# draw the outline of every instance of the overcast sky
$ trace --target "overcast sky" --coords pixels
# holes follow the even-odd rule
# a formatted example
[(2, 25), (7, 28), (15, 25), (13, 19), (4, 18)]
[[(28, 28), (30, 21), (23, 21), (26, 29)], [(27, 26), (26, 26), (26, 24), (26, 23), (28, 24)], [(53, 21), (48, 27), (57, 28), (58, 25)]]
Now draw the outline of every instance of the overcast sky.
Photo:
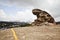
[(51, 16), (52, 14), (52, 16), (55, 20), (56, 21), (60, 21), (60, 0), (0, 0), (0, 21), (18, 21), (31, 22), (35, 19), (36, 19), (36, 16), (32, 14), (32, 9), (37, 8), (47, 11)]

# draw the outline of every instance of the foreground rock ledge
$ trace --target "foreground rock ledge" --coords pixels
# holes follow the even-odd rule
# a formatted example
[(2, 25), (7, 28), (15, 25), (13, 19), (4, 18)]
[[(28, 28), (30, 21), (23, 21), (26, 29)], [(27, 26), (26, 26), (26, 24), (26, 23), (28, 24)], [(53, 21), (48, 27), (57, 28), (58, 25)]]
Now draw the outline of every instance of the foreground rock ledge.
[[(29, 27), (25, 27), (13, 28), (14, 29), (19, 40), (60, 40), (60, 25), (58, 26), (35, 26), (31, 27), (33, 26)], [(11, 29), (6, 29), (4, 30), (0, 30), (0, 40), (14, 40), (13, 33), (12, 35)]]

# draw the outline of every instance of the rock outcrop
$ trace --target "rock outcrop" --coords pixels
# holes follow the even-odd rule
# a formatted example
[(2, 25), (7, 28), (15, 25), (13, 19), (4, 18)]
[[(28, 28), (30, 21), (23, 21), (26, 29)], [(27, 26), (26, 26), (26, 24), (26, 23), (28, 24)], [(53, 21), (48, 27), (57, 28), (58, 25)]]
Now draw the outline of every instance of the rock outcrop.
[(50, 14), (45, 11), (38, 9), (34, 9), (33, 8), (32, 13), (37, 16), (37, 19), (33, 21), (35, 22), (32, 22), (32, 25), (39, 25), (37, 26), (42, 25), (48, 25), (53, 24), (51, 25), (56, 24), (54, 19)]

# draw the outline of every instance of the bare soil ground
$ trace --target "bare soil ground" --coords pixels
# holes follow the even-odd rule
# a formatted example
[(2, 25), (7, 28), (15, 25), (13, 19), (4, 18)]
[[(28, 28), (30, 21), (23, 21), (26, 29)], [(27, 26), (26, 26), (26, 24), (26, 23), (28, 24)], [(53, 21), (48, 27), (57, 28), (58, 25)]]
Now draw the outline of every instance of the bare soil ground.
[[(13, 28), (16, 33), (16, 35), (18, 39), (19, 40), (60, 40), (60, 25), (57, 26), (57, 25), (53, 26), (36, 26), (24, 27)], [(0, 30), (0, 40), (15, 40), (14, 36), (13, 38), (13, 32), (12, 34), (11, 28), (9, 29)]]

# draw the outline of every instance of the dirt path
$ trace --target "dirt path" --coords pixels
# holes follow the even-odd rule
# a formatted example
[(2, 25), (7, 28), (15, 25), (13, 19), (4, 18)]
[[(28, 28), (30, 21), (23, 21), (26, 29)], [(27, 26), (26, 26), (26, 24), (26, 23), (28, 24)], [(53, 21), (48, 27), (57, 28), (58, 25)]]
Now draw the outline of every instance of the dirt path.
[(0, 40), (60, 40), (60, 27), (58, 26), (53, 26), (55, 27), (51, 26), (37, 26), (39, 27), (35, 26), (33, 27), (25, 27), (13, 28), (13, 29), (15, 33), (15, 37), (16, 35), (17, 39), (14, 38), (14, 34), (11, 29), (0, 30)]

